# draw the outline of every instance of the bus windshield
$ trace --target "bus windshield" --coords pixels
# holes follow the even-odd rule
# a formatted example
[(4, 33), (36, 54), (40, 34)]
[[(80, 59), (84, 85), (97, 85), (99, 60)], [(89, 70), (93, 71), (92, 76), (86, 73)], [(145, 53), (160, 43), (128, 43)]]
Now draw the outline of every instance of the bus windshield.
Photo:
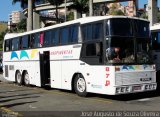
[(112, 35), (116, 36), (114, 35), (121, 36), (132, 36), (133, 34), (132, 28), (131, 25), (131, 19), (126, 19), (118, 18), (114, 18), (110, 20), (110, 35), (114, 36)]
[[(149, 63), (151, 62), (150, 51), (150, 44), (151, 46), (149, 39), (149, 23), (145, 21), (138, 20), (124, 19), (110, 19), (107, 24), (109, 24), (110, 28), (109, 29), (107, 25), (106, 28), (109, 31), (107, 32), (106, 30), (106, 55), (107, 63), (111, 63), (134, 64), (144, 64)], [(141, 26), (140, 24), (141, 22)]]
[(146, 63), (147, 63), (151, 62), (151, 58), (152, 58), (150, 53), (151, 51), (149, 37), (148, 39), (144, 38), (137, 38), (137, 55), (136, 53), (137, 57), (137, 63), (143, 63), (141, 64)]

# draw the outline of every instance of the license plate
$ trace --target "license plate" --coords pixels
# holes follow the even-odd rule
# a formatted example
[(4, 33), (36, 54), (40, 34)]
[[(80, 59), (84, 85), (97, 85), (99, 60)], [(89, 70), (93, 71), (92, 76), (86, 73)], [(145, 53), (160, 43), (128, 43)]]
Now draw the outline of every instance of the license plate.
[(133, 91), (140, 91), (141, 90), (141, 86), (133, 86)]

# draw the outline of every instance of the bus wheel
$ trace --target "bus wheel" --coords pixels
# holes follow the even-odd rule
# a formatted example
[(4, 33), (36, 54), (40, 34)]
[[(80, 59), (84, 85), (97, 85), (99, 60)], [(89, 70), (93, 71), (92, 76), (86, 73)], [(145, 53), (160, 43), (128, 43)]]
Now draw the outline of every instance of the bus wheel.
[(80, 96), (85, 97), (87, 95), (86, 88), (86, 84), (85, 80), (81, 75), (77, 75), (74, 81), (74, 89), (76, 93)]
[(16, 83), (20, 85), (22, 85), (23, 81), (21, 73), (18, 71), (16, 73)]
[(29, 86), (30, 85), (30, 81), (28, 72), (26, 71), (24, 74), (24, 82), (25, 86)]

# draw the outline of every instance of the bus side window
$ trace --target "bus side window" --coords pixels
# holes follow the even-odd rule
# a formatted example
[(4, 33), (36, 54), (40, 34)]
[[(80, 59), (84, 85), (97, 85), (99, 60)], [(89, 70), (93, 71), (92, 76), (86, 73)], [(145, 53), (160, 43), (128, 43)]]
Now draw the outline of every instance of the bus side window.
[(96, 56), (94, 57), (98, 56), (96, 57), (102, 56), (102, 52), (103, 48), (102, 50), (102, 44), (99, 42), (95, 43), (91, 43), (85, 44), (85, 50), (84, 48), (85, 51), (84, 56)]
[(78, 25), (72, 25), (70, 28), (70, 35), (69, 42), (72, 43), (77, 43), (78, 41)]
[(60, 42), (63, 46), (63, 44), (67, 44), (69, 40), (69, 27), (64, 27), (60, 29), (60, 35), (61, 33), (60, 38)]
[(86, 47), (86, 56), (96, 56), (96, 47), (94, 43), (90, 43), (92, 44), (87, 44)]
[(13, 38), (12, 41), (12, 47), (11, 45), (12, 48), (10, 49), (14, 50), (18, 50), (19, 48), (19, 44), (20, 46), (19, 42), (19, 38)]
[(32, 35), (32, 42), (33, 48), (41, 47), (40, 46), (40, 34), (38, 33), (36, 33)]
[(30, 36), (29, 48), (33, 48), (34, 47), (33, 43), (34, 45), (34, 35), (32, 33)]
[(5, 40), (5, 47), (4, 51), (10, 51), (10, 40)]
[(92, 40), (92, 25), (91, 24), (87, 24), (87, 25), (82, 26), (82, 34), (84, 41), (87, 41)]
[(57, 29), (53, 29), (51, 32), (51, 44), (55, 46), (59, 44), (59, 30)]
[(49, 30), (50, 31), (45, 31), (44, 34), (44, 45), (42, 46), (46, 46), (44, 47), (49, 46), (50, 46), (51, 42), (51, 31)]
[(102, 23), (95, 23), (94, 25), (93, 23), (92, 30), (92, 36), (93, 40), (99, 40), (97, 39), (102, 40), (103, 38), (103, 27)]
[(82, 61), (84, 61), (89, 64), (93, 64), (91, 65), (96, 64), (102, 64), (103, 62), (103, 49), (102, 42), (93, 42), (89, 43), (84, 43), (82, 49), (81, 57)]
[(29, 45), (29, 40), (28, 35), (26, 35), (22, 37), (21, 45), (21, 49), (28, 49)]
[(40, 32), (40, 36), (39, 39), (40, 43), (40, 47), (42, 47), (44, 43), (44, 32)]

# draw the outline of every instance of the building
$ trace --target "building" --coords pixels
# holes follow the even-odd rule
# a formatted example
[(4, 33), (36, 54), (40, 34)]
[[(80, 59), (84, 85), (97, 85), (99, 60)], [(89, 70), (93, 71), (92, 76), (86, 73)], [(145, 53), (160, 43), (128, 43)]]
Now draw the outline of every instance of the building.
[(9, 31), (13, 26), (14, 28), (17, 24), (18, 23), (23, 19), (25, 18), (24, 14), (22, 12), (18, 11), (13, 11), (11, 12), (13, 13), (9, 14), (8, 27)]
[(137, 16), (136, 10), (137, 12), (137, 7), (138, 1), (136, 0), (132, 0), (134, 1), (128, 1), (128, 6), (125, 7), (125, 14), (128, 16)]

